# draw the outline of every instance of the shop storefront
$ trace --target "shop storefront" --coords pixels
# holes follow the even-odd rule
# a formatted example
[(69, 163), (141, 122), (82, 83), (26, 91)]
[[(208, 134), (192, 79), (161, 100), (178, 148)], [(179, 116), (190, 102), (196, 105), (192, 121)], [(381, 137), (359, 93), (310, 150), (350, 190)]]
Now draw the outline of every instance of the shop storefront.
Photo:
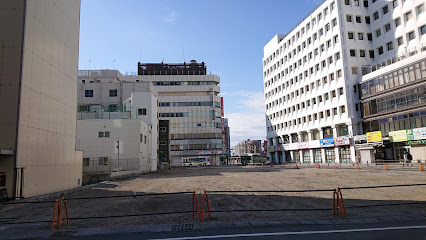
[(334, 139), (334, 144), (336, 147), (337, 145), (339, 149), (340, 159), (340, 163), (350, 163), (351, 161), (350, 138), (349, 140), (349, 137), (339, 137)]
[(320, 143), (321, 147), (325, 149), (326, 161), (326, 163), (334, 163), (336, 158), (335, 156), (334, 143), (334, 139), (332, 138), (326, 138), (324, 139), (320, 139)]

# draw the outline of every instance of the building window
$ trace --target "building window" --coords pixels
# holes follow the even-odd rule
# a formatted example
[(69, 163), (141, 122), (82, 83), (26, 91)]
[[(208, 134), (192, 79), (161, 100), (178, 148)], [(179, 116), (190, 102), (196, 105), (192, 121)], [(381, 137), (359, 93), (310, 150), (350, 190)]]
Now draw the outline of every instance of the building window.
[(93, 97), (93, 90), (85, 90), (85, 97)]
[(389, 10), (388, 7), (388, 5), (385, 5), (382, 9), (383, 15), (387, 14)]
[(366, 16), (365, 19), (366, 24), (370, 24), (370, 17), (368, 16)]
[(345, 0), (345, 5), (350, 5), (350, 0)]
[(340, 70), (337, 70), (337, 76), (338, 78), (342, 77), (342, 70), (338, 69)]
[(374, 50), (370, 50), (369, 53), (370, 58), (374, 58), (375, 57), (374, 54)]
[(106, 132), (98, 132), (98, 136), (99, 138), (104, 137), (110, 137), (110, 132), (108, 131), (104, 131)]
[(358, 33), (358, 40), (363, 40), (363, 33)]
[(382, 46), (378, 48), (378, 53), (379, 55), (383, 54), (384, 50), (383, 51), (383, 46)]
[(337, 20), (335, 17), (332, 21), (332, 25), (333, 27), (337, 25)]
[(396, 18), (394, 21), (395, 25), (395, 28), (399, 26), (400, 24), (401, 26), (401, 19), (400, 18)]
[(109, 97), (117, 97), (117, 89), (110, 89), (109, 92)]
[(360, 50), (360, 57), (365, 57), (365, 50)]
[(402, 45), (404, 43), (403, 38), (404, 37), (399, 37), (397, 40), (397, 42), (398, 46)]
[(415, 39), (415, 35), (414, 31), (412, 31), (408, 33), (407, 36), (408, 41), (410, 41), (414, 39)]
[(398, 0), (393, 0), (392, 2), (393, 8), (396, 8), (398, 5)]
[(391, 26), (390, 23), (386, 23), (388, 24), (385, 24), (384, 29), (385, 27), (385, 32), (389, 32), (391, 30)]
[(405, 20), (406, 22), (412, 19), (412, 11), (408, 11), (408, 12), (404, 14)]
[(385, 45), (387, 46), (387, 50), (389, 51), (393, 49), (393, 42), (389, 42)]
[(147, 115), (146, 108), (141, 108), (143, 109), (138, 109), (138, 115)]
[(346, 112), (345, 107), (346, 106), (340, 106), (340, 109), (341, 113), (345, 113)]
[(337, 43), (339, 41), (338, 36), (337, 34), (335, 37), (334, 35), (334, 43)]
[(419, 28), (420, 35), (422, 35), (426, 34), (426, 25), (424, 25)]
[(354, 49), (350, 49), (350, 55), (351, 57), (355, 57), (356, 56), (355, 51)]
[(337, 52), (335, 55), (335, 59), (336, 61), (340, 59), (340, 52)]
[(352, 70), (352, 74), (357, 74), (357, 72), (358, 68), (356, 67), (352, 67), (351, 70)]
[(381, 29), (378, 29), (374, 32), (376, 32), (376, 37), (382, 36), (381, 35)]
[(373, 14), (374, 20), (380, 19), (379, 18), (379, 12), (377, 11)]
[(361, 23), (361, 16), (356, 16), (356, 21), (357, 23)]
[(352, 15), (346, 15), (346, 18), (347, 22), (352, 22)]
[(372, 33), (367, 33), (367, 37), (368, 41), (372, 41)]
[(337, 108), (333, 108), (333, 115), (337, 115), (338, 111), (337, 113)]
[(420, 15), (423, 11), (424, 13), (424, 4), (422, 4), (416, 7), (417, 16), (418, 15)]
[(354, 36), (353, 32), (348, 32), (348, 37), (349, 39), (353, 39), (354, 38), (353, 34)]
[(339, 95), (343, 95), (344, 91), (343, 93), (343, 87), (342, 87), (338, 89), (339, 93)]
[(90, 158), (83, 158), (83, 166), (89, 166), (90, 164)]
[(109, 164), (108, 157), (99, 157), (99, 165), (108, 165)]

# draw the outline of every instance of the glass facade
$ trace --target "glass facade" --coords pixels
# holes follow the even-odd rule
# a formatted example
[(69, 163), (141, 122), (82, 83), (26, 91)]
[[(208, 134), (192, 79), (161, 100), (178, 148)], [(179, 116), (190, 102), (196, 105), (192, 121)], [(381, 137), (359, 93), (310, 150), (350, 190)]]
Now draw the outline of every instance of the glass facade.
[(376, 114), (381, 114), (392, 111), (406, 108), (421, 104), (426, 104), (426, 86), (419, 86), (421, 87), (412, 88), (407, 90), (394, 93), (387, 94), (384, 96), (379, 97), (375, 99), (369, 100), (362, 103), (362, 109), (363, 117), (365, 117)]
[(418, 80), (422, 79), (426, 77), (426, 59), (413, 63), (405, 67), (392, 71), (373, 79), (361, 83), (361, 99), (378, 93), (383, 91), (390, 90), (396, 87)]
[(392, 131), (396, 131), (400, 130), (417, 128), (426, 127), (426, 111), (419, 112), (414, 112), (406, 114), (393, 114), (392, 116), (375, 120), (370, 121), (366, 120), (363, 123), (363, 130), (364, 134), (375, 131), (381, 131), (384, 136), (388, 136), (388, 133)]
[(310, 163), (310, 150), (308, 149), (304, 149), (306, 150), (302, 150), (303, 162), (306, 163)]
[(340, 157), (340, 163), (347, 163), (351, 162), (351, 155), (350, 146), (341, 146), (339, 147)]
[(334, 163), (335, 161), (335, 152), (334, 148), (325, 148), (326, 158), (327, 163)]
[(313, 149), (314, 153), (314, 162), (317, 163), (322, 163), (322, 160), (321, 149)]

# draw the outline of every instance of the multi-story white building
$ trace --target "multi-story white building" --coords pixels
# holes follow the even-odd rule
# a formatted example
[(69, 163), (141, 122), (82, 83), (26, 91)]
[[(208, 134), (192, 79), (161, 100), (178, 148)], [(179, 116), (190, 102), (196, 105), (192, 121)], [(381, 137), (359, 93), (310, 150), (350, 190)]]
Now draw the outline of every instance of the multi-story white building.
[(363, 74), (367, 73), (379, 63), (398, 55), (408, 53), (418, 46), (424, 36), (424, 1), (346, 0), (328, 0), (323, 3), (289, 33), (276, 35), (264, 48), (263, 68), (268, 145), (272, 146), (268, 150), (271, 162), (297, 161), (304, 162), (355, 162), (355, 151), (352, 136), (362, 133), (362, 128), (357, 83)]
[(130, 97), (130, 93), (141, 91), (141, 86), (150, 81), (158, 94), (158, 119), (156, 114), (146, 113), (147, 115), (160, 120), (169, 120), (169, 127), (170, 137), (169, 142), (156, 138), (159, 145), (170, 145), (170, 159), (173, 166), (181, 166), (183, 157), (198, 156), (206, 156), (210, 159), (212, 164), (220, 165), (220, 157), (223, 153), (222, 146), (221, 111), (219, 77), (215, 75), (208, 75), (204, 63), (197, 63), (191, 60), (191, 63), (175, 64), (156, 63), (150, 64), (138, 64), (138, 75), (130, 76), (123, 76), (117, 71), (102, 70), (98, 71), (90, 71), (98, 74), (88, 76), (85, 71), (80, 71), (79, 82), (79, 103), (80, 109), (91, 109), (95, 105), (101, 105), (105, 109), (112, 111), (126, 99)]
[(248, 139), (248, 140), (237, 143), (233, 148), (234, 150), (234, 156), (242, 156), (248, 154), (258, 153), (262, 153), (261, 142), (261, 140), (252, 140)]

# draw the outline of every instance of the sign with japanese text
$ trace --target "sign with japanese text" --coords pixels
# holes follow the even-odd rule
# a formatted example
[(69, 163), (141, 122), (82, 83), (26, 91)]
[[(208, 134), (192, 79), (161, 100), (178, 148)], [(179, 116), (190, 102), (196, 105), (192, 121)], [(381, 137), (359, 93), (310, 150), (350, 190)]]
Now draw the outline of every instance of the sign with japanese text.
[(339, 138), (334, 138), (334, 144), (335, 146), (350, 145), (350, 141), (349, 137), (337, 137)]
[(367, 143), (383, 142), (382, 141), (382, 136), (381, 131), (376, 131), (374, 132), (367, 132), (366, 135), (367, 139)]
[(334, 146), (334, 139), (332, 138), (326, 138), (324, 139), (320, 139), (320, 145), (323, 147), (329, 147)]
[(406, 130), (399, 130), (401, 131), (397, 131), (389, 132), (389, 136), (391, 140), (391, 142), (400, 142), (407, 141), (407, 135)]

